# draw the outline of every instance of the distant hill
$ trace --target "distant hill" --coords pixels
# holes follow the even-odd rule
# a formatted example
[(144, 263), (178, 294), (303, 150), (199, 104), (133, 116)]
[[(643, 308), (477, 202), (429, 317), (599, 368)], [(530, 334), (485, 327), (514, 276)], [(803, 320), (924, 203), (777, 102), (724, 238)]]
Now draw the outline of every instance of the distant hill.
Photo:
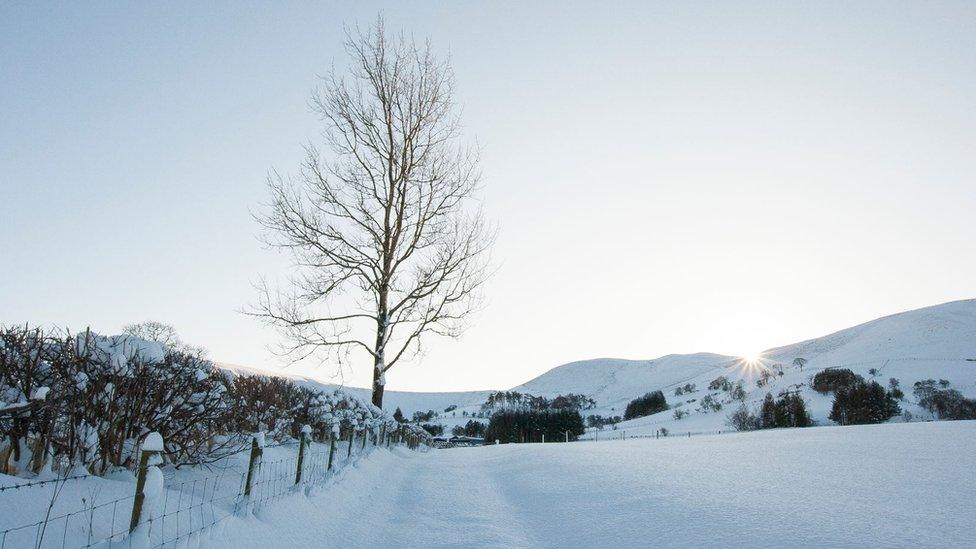
[[(846, 367), (868, 379), (873, 368), (877, 380), (886, 384), (891, 377), (899, 379), (910, 401), (912, 383), (922, 379), (946, 379), (967, 396), (976, 396), (976, 300), (962, 300), (891, 315), (820, 337), (766, 350), (761, 364), (748, 364), (735, 357), (709, 353), (670, 355), (651, 360), (632, 360), (605, 358), (578, 361), (559, 366), (511, 390), (546, 396), (569, 393), (582, 393), (597, 401), (597, 409), (586, 412), (620, 416), (628, 401), (651, 390), (663, 390), (670, 404), (691, 412), (685, 419), (676, 422), (671, 411), (619, 424), (618, 429), (629, 429), (634, 433), (665, 427), (684, 431), (725, 429), (725, 416), (731, 411), (729, 402), (720, 412), (704, 413), (696, 410), (709, 382), (719, 376), (725, 376), (734, 382), (742, 380), (747, 392), (747, 404), (756, 406), (767, 391), (775, 393), (786, 388), (798, 388), (810, 404), (815, 418), (823, 424), (829, 411), (830, 398), (815, 393), (806, 386), (811, 375), (827, 367)], [(450, 405), (458, 405), (457, 415), (474, 412), (491, 391), (431, 393), (387, 391), (384, 404), (390, 408), (400, 407), (407, 416), (418, 410), (442, 411)], [(760, 388), (755, 384), (762, 370), (781, 365), (784, 375), (775, 377), (768, 386)], [(675, 398), (674, 389), (689, 383), (696, 384), (696, 393)], [(220, 365), (226, 369), (242, 372), (276, 373), (232, 365)], [(289, 376), (320, 387), (336, 386), (299, 376)], [(797, 357), (808, 361), (802, 370), (791, 363)], [(902, 407), (920, 414), (925, 414), (907, 401)], [(368, 389), (346, 388), (367, 398)]]

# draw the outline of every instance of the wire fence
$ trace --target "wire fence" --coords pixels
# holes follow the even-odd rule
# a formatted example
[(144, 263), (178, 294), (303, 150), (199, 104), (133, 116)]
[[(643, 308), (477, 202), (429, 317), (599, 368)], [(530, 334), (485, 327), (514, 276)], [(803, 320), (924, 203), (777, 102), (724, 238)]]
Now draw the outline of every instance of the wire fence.
[[(149, 548), (174, 548), (195, 544), (231, 516), (246, 516), (291, 494), (302, 493), (314, 486), (324, 484), (339, 471), (381, 446), (419, 448), (418, 444), (390, 437), (383, 438), (372, 435), (325, 443), (306, 443), (303, 449), (298, 442), (267, 445), (261, 452), (275, 450), (269, 459), (246, 460), (242, 454), (228, 457), (211, 468), (215, 474), (201, 475), (202, 469), (195, 469), (180, 475), (171, 472), (162, 492), (154, 502), (154, 508), (143, 509), (138, 525), (145, 529)], [(0, 530), (0, 549), (120, 547), (134, 546), (132, 517), (136, 496), (130, 483), (115, 482), (86, 475), (73, 475), (60, 478), (3, 486), (0, 492), (0, 508), (4, 514), (28, 503), (35, 509), (40, 501), (47, 508), (38, 510), (37, 520)], [(67, 483), (83, 478), (96, 479), (79, 504), (71, 508), (67, 502), (58, 502)], [(16, 498), (10, 497), (12, 492), (21, 491)], [(76, 485), (72, 495), (79, 496)]]

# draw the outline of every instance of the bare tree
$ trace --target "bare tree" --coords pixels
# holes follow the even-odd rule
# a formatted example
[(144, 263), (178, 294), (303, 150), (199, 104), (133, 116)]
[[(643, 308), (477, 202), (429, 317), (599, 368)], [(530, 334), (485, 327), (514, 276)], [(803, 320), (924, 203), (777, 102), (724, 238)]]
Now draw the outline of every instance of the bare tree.
[(180, 344), (181, 340), (173, 326), (162, 322), (149, 320), (140, 323), (124, 325), (122, 333), (143, 339), (160, 343), (169, 347), (174, 347)]
[(387, 34), (381, 17), (370, 30), (347, 32), (346, 51), (350, 59), (348, 74), (331, 73), (313, 95), (311, 105), (324, 123), (323, 136), (330, 155), (309, 144), (299, 174), (293, 178), (272, 173), (267, 182), (271, 197), (267, 212), (259, 217), (269, 244), (291, 252), (295, 269), (284, 288), (271, 289), (264, 281), (259, 284), (260, 300), (249, 312), (279, 328), (287, 341), (282, 350), (298, 361), (315, 353), (341, 357), (354, 349), (367, 354), (374, 362), (372, 403), (381, 408), (386, 372), (402, 359), (419, 352), (422, 338), (429, 333), (457, 337), (463, 331), (465, 318), (478, 304), (479, 290), (486, 277), (489, 248), (494, 235), (473, 203), (480, 179), (477, 151), (460, 143), (460, 126), (453, 99), (453, 75), (449, 62), (435, 58), (428, 42), (419, 47), (412, 39)]
[(140, 323), (124, 325), (123, 330), (124, 334), (159, 343), (174, 351), (178, 351), (193, 355), (199, 358), (204, 358), (207, 354), (207, 350), (202, 346), (187, 344), (181, 339), (176, 330), (172, 325), (157, 321), (148, 320)]

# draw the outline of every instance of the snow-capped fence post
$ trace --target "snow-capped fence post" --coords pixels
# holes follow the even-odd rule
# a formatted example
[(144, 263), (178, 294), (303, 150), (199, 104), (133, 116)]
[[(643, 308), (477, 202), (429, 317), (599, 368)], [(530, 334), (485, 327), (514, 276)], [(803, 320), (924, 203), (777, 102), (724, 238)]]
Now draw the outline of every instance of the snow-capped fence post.
[(255, 469), (259, 465), (260, 459), (263, 454), (264, 438), (263, 432), (253, 433), (252, 439), (252, 443), (244, 490), (244, 497), (250, 497)]
[(565, 442), (569, 442), (569, 430), (565, 431)]
[[(162, 475), (156, 465), (162, 461), (158, 456), (163, 452), (163, 440), (160, 434), (153, 431), (146, 436), (141, 446), (141, 453), (134, 500), (131, 514), (129, 530), (130, 534), (135, 531), (140, 522), (143, 507), (147, 497), (147, 493), (151, 496), (158, 495), (162, 488)], [(149, 479), (150, 485), (147, 490), (147, 477), (151, 474), (152, 478)], [(155, 472), (150, 474), (150, 468)]]
[(311, 432), (311, 427), (308, 425), (303, 425), (300, 436), (295, 483), (297, 485), (301, 483), (304, 460), (305, 448), (307, 444), (308, 438)]
[(541, 441), (544, 445), (545, 441), (545, 433), (542, 433), (541, 437)]

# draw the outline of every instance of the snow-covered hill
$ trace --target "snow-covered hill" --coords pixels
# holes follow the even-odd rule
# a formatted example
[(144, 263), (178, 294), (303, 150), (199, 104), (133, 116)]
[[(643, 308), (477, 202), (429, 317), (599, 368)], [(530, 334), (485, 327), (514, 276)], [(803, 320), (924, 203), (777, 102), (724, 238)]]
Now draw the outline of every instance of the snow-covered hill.
[[(900, 406), (919, 418), (928, 418), (929, 414), (914, 404), (910, 389), (915, 381), (927, 379), (946, 379), (966, 396), (976, 396), (976, 300), (963, 300), (887, 316), (821, 337), (767, 350), (757, 365), (734, 359), (724, 366), (703, 372), (689, 381), (697, 386), (696, 392), (676, 397), (674, 391), (678, 384), (663, 384), (650, 388), (664, 391), (672, 410), (619, 424), (617, 428), (630, 435), (651, 434), (662, 427), (674, 432), (693, 432), (727, 430), (726, 417), (738, 403), (731, 403), (724, 392), (707, 390), (708, 382), (722, 375), (734, 382), (742, 380), (747, 393), (746, 404), (755, 409), (767, 392), (775, 394), (784, 389), (798, 389), (809, 405), (814, 419), (820, 423), (827, 423), (832, 397), (818, 394), (809, 388), (809, 380), (815, 373), (827, 368), (847, 368), (867, 379), (874, 379), (885, 385), (893, 378), (898, 380), (908, 397)], [(722, 410), (706, 413), (698, 409), (700, 401), (707, 393), (724, 402)], [(776, 371), (781, 368), (784, 375), (774, 376), (768, 385), (758, 388), (756, 381), (765, 369)], [(681, 421), (673, 419), (675, 406), (691, 413)], [(808, 362), (801, 368), (792, 364), (797, 357)], [(600, 403), (603, 412), (610, 403)]]
[[(767, 393), (798, 386), (811, 405), (815, 419), (825, 423), (831, 400), (804, 387), (815, 372), (830, 367), (846, 367), (869, 379), (871, 369), (877, 370), (874, 377), (885, 384), (889, 378), (898, 378), (910, 397), (912, 383), (922, 379), (946, 379), (967, 396), (976, 396), (976, 300), (962, 300), (891, 315), (820, 337), (766, 350), (760, 364), (749, 364), (735, 357), (709, 353), (670, 355), (651, 360), (631, 360), (607, 358), (579, 361), (561, 365), (513, 389), (522, 392), (546, 396), (569, 393), (582, 393), (596, 400), (598, 408), (585, 412), (606, 415), (621, 415), (628, 401), (652, 390), (663, 390), (671, 406), (678, 406), (692, 413), (680, 421), (674, 421), (672, 411), (620, 424), (619, 428), (631, 430), (632, 434), (651, 432), (661, 427), (684, 431), (725, 430), (728, 402), (720, 412), (702, 413), (695, 411), (711, 380), (723, 375), (734, 382), (742, 380), (748, 395), (747, 404), (754, 405)], [(447, 393), (400, 392), (387, 390), (385, 406), (401, 408), (405, 414), (429, 410), (442, 411), (452, 404), (459, 407), (447, 424), (462, 422), (462, 414), (476, 412), (490, 391), (451, 392)], [(760, 388), (755, 385), (763, 369), (782, 366), (784, 375), (775, 377), (768, 386)], [(677, 398), (673, 389), (689, 383), (697, 385), (694, 393)], [(292, 375), (304, 383), (330, 387), (334, 385)], [(802, 369), (791, 364), (796, 357), (808, 361)], [(255, 371), (238, 366), (222, 365), (236, 371)], [(902, 408), (921, 413), (907, 402)], [(368, 396), (366, 389), (346, 388)]]
[[(398, 406), (405, 415), (409, 416), (416, 411), (425, 411), (432, 410), (440, 412), (452, 405), (469, 409), (478, 408), (492, 391), (426, 392), (392, 391), (388, 389), (384, 395), (384, 409), (395, 410)], [(268, 375), (286, 377), (306, 386), (321, 390), (328, 391), (341, 387), (344, 391), (369, 401), (371, 394), (370, 390), (366, 388), (344, 386), (278, 370), (265, 369), (226, 363), (217, 363), (219, 368), (238, 374), (247, 374)]]

